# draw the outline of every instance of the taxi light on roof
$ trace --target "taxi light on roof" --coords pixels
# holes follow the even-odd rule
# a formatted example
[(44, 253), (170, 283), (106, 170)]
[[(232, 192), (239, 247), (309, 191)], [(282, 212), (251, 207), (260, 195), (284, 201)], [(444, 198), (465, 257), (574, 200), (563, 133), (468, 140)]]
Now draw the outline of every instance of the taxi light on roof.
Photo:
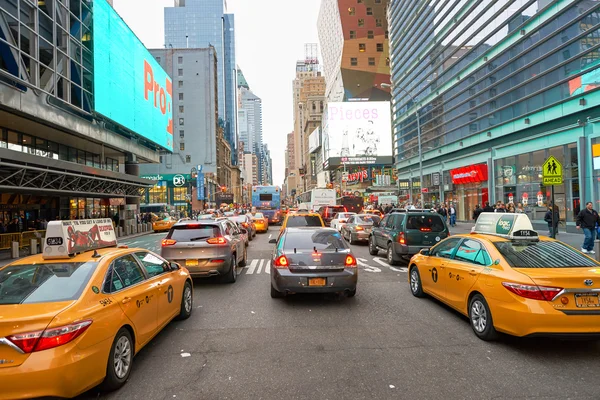
[(534, 230), (530, 220), (526, 214), (506, 213), (498, 213), (484, 212), (479, 215), (475, 226), (472, 230), (472, 233), (495, 235), (513, 240), (530, 240), (538, 241), (539, 237), (538, 233)]
[(52, 221), (48, 223), (43, 245), (43, 259), (57, 259), (68, 258), (73, 255), (87, 251), (108, 247), (117, 247), (117, 241), (112, 222), (109, 218), (103, 219), (74, 220), (58, 221)]

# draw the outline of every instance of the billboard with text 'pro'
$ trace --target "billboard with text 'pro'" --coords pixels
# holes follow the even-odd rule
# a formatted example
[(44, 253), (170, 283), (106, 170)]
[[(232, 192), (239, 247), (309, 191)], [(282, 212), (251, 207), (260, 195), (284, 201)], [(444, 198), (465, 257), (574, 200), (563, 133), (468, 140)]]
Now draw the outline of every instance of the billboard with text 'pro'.
[(141, 42), (111, 6), (104, 0), (95, 0), (93, 12), (94, 82), (94, 110), (144, 138), (170, 151), (173, 151), (172, 82), (168, 75), (156, 61)]
[(341, 102), (328, 104), (323, 124), (323, 144), (324, 160), (335, 158), (351, 158), (360, 157), (379, 158), (389, 160), (392, 155), (391, 122), (390, 103), (386, 101), (379, 102)]

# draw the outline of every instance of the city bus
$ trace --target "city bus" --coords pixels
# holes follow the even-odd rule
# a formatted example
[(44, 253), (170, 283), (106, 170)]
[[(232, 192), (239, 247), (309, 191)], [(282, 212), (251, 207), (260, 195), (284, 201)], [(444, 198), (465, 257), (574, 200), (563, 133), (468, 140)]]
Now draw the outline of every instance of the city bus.
[(334, 189), (313, 189), (303, 193), (298, 196), (297, 199), (298, 209), (306, 209), (309, 211), (317, 211), (323, 206), (332, 205), (330, 206), (336, 205), (336, 193)]
[(280, 213), (281, 202), (280, 191), (278, 187), (274, 186), (252, 186), (252, 207), (256, 209), (256, 211), (263, 213), (268, 219), (270, 224), (277, 224), (281, 222), (281, 211)]

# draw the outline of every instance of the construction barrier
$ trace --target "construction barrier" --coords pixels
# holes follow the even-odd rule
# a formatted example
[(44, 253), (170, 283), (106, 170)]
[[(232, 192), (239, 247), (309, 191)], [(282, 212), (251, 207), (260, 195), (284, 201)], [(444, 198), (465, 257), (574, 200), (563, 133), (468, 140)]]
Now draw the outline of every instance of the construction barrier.
[(29, 247), (32, 239), (36, 239), (38, 244), (42, 243), (45, 236), (45, 230), (36, 230), (32, 231), (28, 231), (20, 233), (14, 233), (0, 234), (0, 250), (7, 250), (12, 248), (12, 242), (19, 242), (19, 248), (24, 248)]

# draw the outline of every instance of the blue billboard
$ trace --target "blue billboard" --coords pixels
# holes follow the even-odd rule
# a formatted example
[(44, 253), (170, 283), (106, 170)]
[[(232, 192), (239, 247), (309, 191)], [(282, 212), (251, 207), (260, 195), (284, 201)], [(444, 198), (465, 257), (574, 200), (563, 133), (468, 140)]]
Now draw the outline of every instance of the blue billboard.
[(93, 5), (94, 90), (94, 110), (99, 113), (169, 151), (173, 150), (172, 82), (168, 75), (156, 61), (141, 42), (106, 0), (94, 0)]

